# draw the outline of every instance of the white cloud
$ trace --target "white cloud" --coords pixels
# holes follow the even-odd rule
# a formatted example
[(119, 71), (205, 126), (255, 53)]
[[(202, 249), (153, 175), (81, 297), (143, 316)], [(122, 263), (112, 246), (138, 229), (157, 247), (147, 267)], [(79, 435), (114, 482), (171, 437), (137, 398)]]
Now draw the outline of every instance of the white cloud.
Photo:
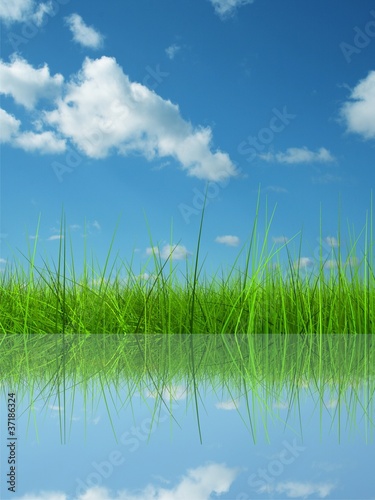
[(51, 236), (46, 240), (51, 241), (63, 239), (63, 235), (53, 235)]
[(271, 494), (275, 492), (279, 494), (286, 494), (287, 498), (307, 498), (311, 495), (316, 495), (320, 498), (325, 498), (334, 490), (336, 486), (332, 483), (307, 483), (288, 481), (290, 482), (281, 482), (274, 485), (268, 484), (258, 490), (258, 493), (266, 492)]
[(122, 154), (141, 153), (148, 159), (171, 156), (175, 158), (190, 175), (206, 180), (219, 181), (238, 174), (228, 155), (220, 151), (211, 152), (212, 132), (210, 128), (195, 128), (181, 117), (178, 106), (162, 98), (143, 85), (130, 81), (114, 58), (104, 57), (94, 60), (86, 58), (80, 73), (72, 79), (67, 88), (66, 94), (63, 99), (59, 100), (57, 109), (45, 113), (45, 118), (49, 124), (54, 126), (63, 134), (71, 139), (79, 149), (92, 158), (103, 158), (115, 150)]
[(323, 163), (332, 162), (336, 160), (332, 155), (327, 149), (322, 147), (316, 152), (309, 150), (306, 146), (301, 148), (288, 148), (285, 153), (268, 153), (260, 154), (258, 157), (265, 161), (290, 164), (309, 163)]
[(332, 236), (328, 236), (325, 238), (325, 242), (331, 247), (337, 247), (339, 246), (338, 242), (336, 238)]
[(45, 15), (55, 16), (56, 12), (56, 2), (55, 4), (50, 0), (48, 2), (36, 4), (34, 0), (2, 0), (0, 3), (0, 18), (7, 24), (26, 22), (32, 22), (39, 28), (43, 23)]
[(286, 402), (278, 401), (280, 402), (276, 402), (273, 404), (273, 408), (278, 409), (287, 409), (289, 408), (289, 404), (290, 403)]
[(150, 247), (146, 248), (146, 255), (159, 255), (159, 248), (156, 246), (152, 247)]
[(216, 13), (221, 17), (224, 18), (230, 17), (236, 10), (238, 8), (245, 5), (253, 3), (254, 0), (210, 0), (210, 1), (214, 8)]
[(31, 13), (34, 7), (34, 0), (1, 0), (0, 5), (0, 18), (7, 23), (17, 22), (21, 22), (27, 19), (27, 18)]
[(272, 237), (273, 242), (277, 244), (284, 244), (288, 242), (289, 240), (289, 238), (285, 236), (274, 236), (276, 237)]
[[(172, 401), (172, 400), (176, 401), (185, 400), (187, 396), (187, 387), (183, 385), (170, 385), (172, 386), (165, 387), (162, 392), (161, 395), (164, 401)], [(146, 391), (145, 396), (149, 398), (158, 399), (161, 394), (156, 391)]]
[(0, 108), (0, 128), (2, 132), (0, 142), (9, 143), (14, 147), (18, 147), (28, 152), (32, 151), (36, 151), (43, 154), (54, 153), (61, 153), (65, 151), (66, 147), (66, 141), (56, 137), (54, 133), (50, 131), (40, 133), (28, 132), (20, 132), (19, 130), (21, 122), (12, 115), (9, 114), (4, 110)]
[[(232, 469), (223, 464), (214, 464), (214, 463), (192, 469), (189, 469), (186, 474), (174, 488), (168, 489), (150, 484), (141, 492), (134, 493), (124, 490), (112, 493), (107, 489), (103, 487), (93, 487), (82, 493), (77, 496), (76, 500), (186, 500), (210, 500), (213, 494), (218, 495), (228, 492), (232, 484), (239, 473), (239, 469)], [(24, 496), (16, 500), (67, 500), (68, 496), (62, 493), (42, 492), (36, 496), (32, 494)]]
[(8, 114), (4, 109), (0, 108), (0, 129), (1, 131), (0, 142), (4, 143), (7, 142), (11, 142), (13, 137), (17, 135), (21, 122), (12, 115)]
[(0, 264), (4, 264), (8, 261), (6, 259), (0, 258)]
[(302, 257), (294, 263), (295, 267), (295, 268), (299, 268), (304, 267), (304, 268), (313, 266), (313, 262), (310, 258), (306, 257)]
[(171, 45), (164, 50), (169, 58), (169, 59), (173, 60), (175, 56), (181, 48), (180, 46), (176, 44), (173, 44)]
[(39, 99), (52, 99), (56, 97), (60, 94), (63, 81), (63, 76), (60, 74), (50, 75), (47, 63), (42, 67), (37, 69), (33, 68), (27, 61), (18, 56), (13, 56), (11, 63), (5, 63), (0, 58), (0, 93), (12, 96), (15, 101), (30, 110), (33, 108)]
[(58, 154), (64, 152), (66, 148), (66, 140), (58, 139), (53, 132), (47, 131), (39, 134), (32, 132), (26, 132), (20, 135), (14, 140), (13, 144), (19, 147), (28, 152), (33, 151), (37, 151), (43, 154), (50, 154), (54, 153)]
[(182, 260), (188, 257), (192, 253), (187, 250), (185, 246), (181, 245), (175, 245), (165, 244), (160, 251), (159, 248), (155, 246), (146, 248), (146, 255), (160, 255), (162, 259), (166, 259), (171, 258), (174, 260)]
[(87, 26), (80, 15), (74, 13), (64, 19), (73, 35), (73, 40), (78, 43), (85, 47), (96, 49), (100, 48), (103, 43), (103, 36), (91, 26)]
[(94, 228), (99, 231), (101, 230), (101, 227), (98, 221), (96, 220), (93, 221), (95, 222), (90, 223), (90, 226)]
[(341, 115), (346, 123), (347, 129), (348, 131), (362, 135), (366, 139), (375, 139), (375, 71), (371, 71), (364, 80), (361, 80), (353, 90), (350, 97), (350, 101), (345, 103), (341, 109)]
[(324, 263), (324, 267), (327, 269), (332, 269), (337, 268), (337, 261), (335, 260), (329, 259)]
[(188, 251), (185, 246), (181, 245), (172, 245), (168, 244), (163, 246), (160, 253), (161, 258), (166, 260), (170, 257), (174, 260), (181, 260), (186, 259), (191, 252)]
[(222, 236), (218, 236), (215, 238), (215, 242), (229, 246), (238, 246), (240, 242), (240, 241), (239, 237), (230, 235), (226, 235)]
[(52, 0), (50, 0), (47, 2), (38, 4), (33, 14), (32, 15), (32, 21), (39, 27), (43, 24), (45, 16), (48, 15), (52, 16), (56, 15), (57, 11), (55, 11), (55, 8), (53, 4)]
[(235, 410), (239, 408), (239, 402), (235, 400), (231, 400), (233, 401), (219, 402), (215, 404), (216, 408), (228, 411), (233, 410)]

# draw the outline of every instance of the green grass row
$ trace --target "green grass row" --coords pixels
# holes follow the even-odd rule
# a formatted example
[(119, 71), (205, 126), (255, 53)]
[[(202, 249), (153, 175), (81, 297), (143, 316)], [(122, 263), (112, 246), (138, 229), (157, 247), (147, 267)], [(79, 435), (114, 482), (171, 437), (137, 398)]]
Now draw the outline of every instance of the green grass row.
[[(172, 252), (164, 263), (156, 253), (153, 257), (155, 271), (147, 280), (140, 279), (126, 263), (111, 262), (114, 234), (103, 270), (89, 264), (85, 254), (83, 276), (76, 277), (74, 256), (72, 248), (68, 259), (65, 217), (61, 219), (61, 233), (65, 236), (60, 241), (57, 264), (52, 267), (46, 263), (43, 269), (36, 266), (37, 238), (32, 253), (23, 259), (29, 264), (26, 270), (18, 263), (14, 266), (9, 265), (1, 275), (0, 290), (0, 333), (109, 333), (289, 333), (304, 334), (327, 333), (375, 333), (375, 283), (373, 249), (374, 245), (372, 211), (361, 233), (365, 241), (360, 260), (356, 257), (358, 238), (352, 238), (346, 257), (342, 256), (343, 243), (339, 234), (339, 245), (328, 258), (320, 247), (320, 260), (310, 273), (296, 265), (302, 255), (291, 256), (290, 242), (268, 251), (269, 233), (274, 211), (270, 221), (266, 221), (265, 236), (261, 241), (258, 234), (259, 197), (250, 241), (240, 252), (227, 275), (218, 272), (210, 279), (203, 276), (200, 260), (200, 250), (204, 218), (203, 208), (193, 265), (190, 269), (187, 262), (182, 281), (177, 275)], [(286, 269), (280, 264), (280, 254), (284, 249), (288, 255)], [(127, 282), (120, 278), (126, 272)], [(240, 256), (245, 264), (239, 267)], [(155, 246), (150, 235), (151, 248)]]

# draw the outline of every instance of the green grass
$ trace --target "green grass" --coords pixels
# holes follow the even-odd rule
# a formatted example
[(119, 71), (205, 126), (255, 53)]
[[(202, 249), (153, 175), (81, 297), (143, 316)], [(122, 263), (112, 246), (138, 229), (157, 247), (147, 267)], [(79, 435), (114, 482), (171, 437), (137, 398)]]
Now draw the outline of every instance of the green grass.
[[(37, 237), (28, 257), (21, 257), (28, 265), (26, 271), (21, 264), (8, 265), (1, 276), (0, 291), (0, 333), (40, 334), (45, 333), (122, 334), (135, 333), (216, 333), (281, 333), (285, 334), (348, 333), (375, 333), (375, 285), (373, 250), (372, 210), (358, 238), (351, 233), (346, 258), (342, 254), (341, 228), (339, 231), (339, 248), (332, 248), (332, 255), (323, 259), (322, 249), (313, 269), (308, 273), (294, 264), (302, 255), (291, 255), (291, 242), (269, 249), (269, 233), (274, 212), (266, 224), (265, 235), (261, 240), (257, 232), (259, 215), (259, 196), (250, 240), (241, 250), (232, 267), (226, 275), (218, 272), (210, 279), (203, 275), (200, 260), (200, 249), (204, 225), (204, 207), (202, 213), (192, 269), (187, 259), (183, 280), (177, 274), (173, 259), (173, 251), (164, 263), (157, 254), (153, 255), (154, 271), (148, 280), (143, 280), (133, 272), (132, 266), (116, 258), (111, 264), (111, 258), (116, 232), (113, 237), (103, 268), (95, 266), (93, 257), (90, 266), (85, 251), (83, 276), (76, 277), (72, 245), (68, 256), (65, 216), (61, 220), (61, 233), (65, 236), (60, 241), (57, 263), (52, 266), (44, 260), (44, 268), (36, 267)], [(359, 237), (364, 237), (364, 248), (360, 260), (355, 262)], [(280, 262), (281, 251), (286, 253), (288, 264), (285, 269)], [(237, 267), (241, 257), (244, 261), (243, 267)], [(121, 277), (125, 273), (128, 278), (125, 282)], [(150, 245), (154, 246), (150, 235)]]

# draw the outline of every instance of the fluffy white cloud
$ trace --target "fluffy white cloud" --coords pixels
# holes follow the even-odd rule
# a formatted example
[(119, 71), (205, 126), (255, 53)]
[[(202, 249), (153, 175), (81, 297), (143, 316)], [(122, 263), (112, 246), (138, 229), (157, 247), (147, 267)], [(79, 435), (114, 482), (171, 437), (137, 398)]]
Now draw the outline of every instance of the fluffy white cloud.
[(43, 154), (58, 153), (64, 152), (66, 148), (66, 141), (62, 139), (57, 138), (53, 132), (49, 131), (38, 133), (30, 132), (20, 132), (20, 128), (21, 122), (12, 115), (9, 114), (4, 110), (0, 108), (0, 127), (1, 133), (0, 142), (9, 143), (13, 146), (18, 147), (28, 152), (35, 151)]
[(185, 246), (181, 245), (172, 245), (166, 244), (168, 245), (164, 245), (160, 252), (160, 254), (161, 258), (166, 260), (170, 257), (174, 260), (181, 260), (186, 259), (191, 252), (188, 251)]
[(39, 152), (43, 154), (50, 154), (54, 153), (58, 154), (64, 152), (66, 148), (66, 141), (62, 139), (57, 138), (55, 134), (50, 131), (40, 133), (28, 132), (20, 134), (13, 142), (14, 145), (19, 147), (24, 150), (30, 152)]
[(238, 246), (240, 242), (240, 241), (239, 237), (230, 235), (225, 235), (223, 236), (219, 236), (215, 238), (215, 242), (227, 245), (228, 246)]
[(78, 148), (91, 158), (103, 158), (115, 150), (124, 155), (139, 152), (149, 159), (170, 156), (175, 158), (189, 175), (208, 180), (219, 181), (238, 174), (228, 155), (220, 151), (211, 152), (212, 133), (210, 128), (195, 128), (181, 117), (178, 106), (162, 98), (143, 85), (130, 81), (114, 58), (102, 57), (96, 60), (86, 59), (80, 72), (67, 86), (66, 96), (59, 100), (56, 110), (44, 113), (46, 121), (58, 129), (60, 133), (72, 140)]
[(242, 6), (253, 3), (254, 0), (210, 0), (210, 1), (214, 8), (216, 13), (223, 18), (233, 15), (236, 9)]
[(34, 7), (34, 0), (1, 0), (0, 5), (0, 18), (7, 23), (20, 22), (24, 21), (32, 11)]
[(362, 135), (366, 139), (375, 139), (375, 71), (370, 71), (368, 76), (359, 82), (355, 88), (354, 88), (350, 97), (350, 101), (345, 103), (341, 110), (341, 115), (346, 123), (348, 131)]
[(169, 59), (173, 60), (178, 51), (182, 48), (176, 44), (172, 44), (166, 49), (165, 50), (166, 53), (169, 58)]
[(85, 47), (96, 49), (100, 48), (103, 43), (103, 36), (91, 26), (87, 26), (80, 15), (74, 13), (64, 19), (73, 35), (73, 40), (78, 43)]
[(12, 138), (17, 135), (21, 122), (12, 115), (8, 114), (4, 109), (0, 108), (0, 127), (1, 133), (0, 138), (0, 142), (11, 142)]
[(187, 250), (185, 246), (181, 245), (173, 245), (167, 244), (162, 247), (161, 251), (157, 246), (151, 247), (146, 248), (146, 255), (160, 255), (162, 259), (166, 259), (171, 258), (174, 260), (182, 260), (188, 257), (192, 253)]
[[(231, 485), (239, 473), (239, 469), (233, 469), (229, 468), (223, 464), (210, 464), (208, 465), (188, 470), (186, 475), (182, 477), (181, 482), (171, 489), (166, 489), (159, 486), (149, 485), (141, 492), (133, 493), (125, 490), (112, 493), (107, 489), (103, 487), (93, 487), (84, 492), (81, 491), (75, 500), (183, 500), (189, 499), (200, 500), (210, 500), (213, 494), (220, 495), (229, 491)], [(45, 492), (41, 492), (38, 496), (31, 494), (21, 497), (17, 500), (68, 500), (68, 496), (62, 493)]]
[(60, 73), (51, 77), (47, 63), (41, 68), (35, 69), (26, 61), (19, 56), (15, 56), (10, 63), (5, 63), (0, 58), (0, 93), (12, 96), (15, 101), (28, 109), (32, 109), (39, 99), (52, 99), (56, 97), (60, 94), (63, 81), (63, 77)]
[(285, 153), (270, 153), (260, 154), (259, 157), (263, 160), (270, 162), (284, 163), (288, 164), (309, 163), (321, 163), (332, 162), (336, 160), (327, 149), (322, 147), (316, 152), (309, 150), (306, 146), (301, 148), (288, 148)]

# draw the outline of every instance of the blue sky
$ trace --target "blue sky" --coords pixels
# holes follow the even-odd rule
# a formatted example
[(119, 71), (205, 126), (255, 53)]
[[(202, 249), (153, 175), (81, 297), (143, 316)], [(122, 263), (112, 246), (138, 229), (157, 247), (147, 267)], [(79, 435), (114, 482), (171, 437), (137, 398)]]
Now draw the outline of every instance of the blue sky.
[[(203, 443), (200, 445), (193, 394), (181, 380), (164, 389), (163, 396), (172, 409), (174, 422), (163, 408), (152, 424), (154, 400), (151, 389), (135, 390), (130, 405), (125, 387), (117, 394), (112, 385), (105, 388), (114, 429), (110, 425), (103, 397), (90, 393), (85, 405), (82, 392), (77, 387), (73, 398), (73, 391), (67, 389), (65, 407), (48, 388), (31, 401), (29, 390), (18, 389), (17, 495), (7, 495), (2, 483), (1, 498), (23, 500), (205, 500), (217, 498), (233, 500), (303, 498), (308, 499), (375, 499), (375, 488), (372, 480), (373, 441), (366, 444), (366, 420), (359, 404), (350, 392), (342, 397), (340, 414), (336, 390), (327, 389), (321, 400), (314, 386), (303, 383), (299, 389), (300, 417), (297, 405), (290, 403), (291, 394), (284, 390), (264, 402), (261, 389), (256, 398), (249, 393), (252, 420), (256, 430), (256, 445), (252, 440), (244, 397), (235, 388), (214, 390), (203, 386), (199, 388), (201, 399), (199, 406)], [(67, 413), (67, 435), (65, 444), (61, 444), (59, 414)], [(5, 423), (5, 398), (2, 397), (1, 415), (2, 428)], [(2, 464), (6, 463), (7, 454), (2, 445)], [(358, 391), (360, 403), (365, 404), (362, 391)], [(341, 421), (341, 442), (339, 442), (339, 417)]]
[[(267, 198), (269, 214), (277, 203), (268, 243), (279, 249), (286, 240), (298, 235), (298, 244), (289, 243), (294, 258), (298, 258), (299, 234), (302, 230), (302, 267), (317, 269), (320, 243), (329, 268), (335, 265), (331, 254), (338, 250), (338, 219), (339, 205), (342, 224), (340, 249), (345, 259), (348, 242), (347, 220), (359, 235), (366, 220), (374, 178), (375, 98), (375, 10), (371, 1), (362, 1), (360, 7), (352, 2), (288, 2), (220, 0), (142, 2), (138, 1), (77, 4), (68, 0), (40, 3), (32, 0), (2, 1), (0, 15), (2, 19), (0, 81), (1, 105), (1, 232), (0, 269), (14, 262), (26, 268), (28, 247), (34, 245), (40, 215), (36, 263), (42, 266), (41, 255), (56, 263), (61, 234), (60, 219), (64, 208), (78, 276), (82, 270), (84, 236), (102, 269), (118, 220), (120, 220), (112, 255), (133, 263), (135, 275), (152, 272), (152, 245), (164, 260), (175, 246), (173, 261), (185, 271), (185, 259), (191, 264), (195, 256), (203, 193), (209, 180), (208, 199), (201, 250), (202, 259), (207, 256), (207, 273), (229, 268), (250, 236), (255, 214), (257, 191), (261, 189), (259, 238), (265, 235), (265, 207)], [(360, 245), (355, 256), (360, 261), (363, 255)], [(322, 210), (322, 241), (320, 237), (320, 206)], [(146, 218), (152, 235), (151, 245)]]

